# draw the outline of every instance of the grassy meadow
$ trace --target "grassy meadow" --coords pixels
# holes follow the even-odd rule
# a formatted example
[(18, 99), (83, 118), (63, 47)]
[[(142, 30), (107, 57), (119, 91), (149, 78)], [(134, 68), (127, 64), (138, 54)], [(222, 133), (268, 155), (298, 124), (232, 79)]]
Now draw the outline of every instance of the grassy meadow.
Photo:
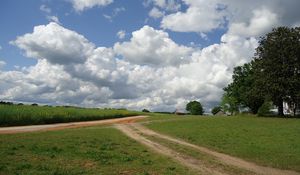
[[(0, 105), (0, 126), (36, 124), (91, 120), (113, 118), (142, 114), (152, 116), (141, 120), (145, 126), (158, 132), (180, 138), (189, 142), (244, 159), (261, 165), (293, 170), (300, 172), (300, 119), (290, 118), (267, 118), (250, 115), (243, 115), (227, 117), (197, 116), (183, 116), (135, 112), (125, 110), (107, 109), (90, 109), (70, 107), (49, 107), (21, 105)], [(0, 135), (0, 174), (76, 174), (130, 174), (143, 175), (152, 174), (194, 174), (190, 170), (163, 156), (157, 154), (124, 135), (120, 131), (108, 126), (95, 126), (83, 128), (16, 134)], [(191, 150), (187, 150), (179, 146), (175, 149), (195, 156), (195, 158), (200, 158)], [(173, 143), (164, 143), (173, 146)]]
[(135, 141), (130, 139), (114, 128), (100, 126), (96, 127), (91, 127), (53, 131), (30, 133), (18, 134), (0, 135), (0, 175), (20, 174), (33, 175), (41, 174), (50, 175), (95, 174), (106, 174), (115, 175), (113, 174), (134, 175), (165, 174), (173, 175), (174, 174), (193, 174), (188, 169), (174, 162), (170, 159), (159, 155), (146, 148)]
[(107, 109), (87, 108), (65, 107), (36, 106), (22, 105), (0, 105), (0, 126), (9, 126), (22, 125), (41, 124), (60, 123), (65, 122), (84, 121), (104, 119), (117, 118), (129, 116), (133, 116), (141, 114), (141, 112), (130, 111), (123, 109), (117, 110), (119, 109)]
[[(207, 147), (214, 150), (255, 162), (261, 165), (270, 166), (282, 169), (288, 169), (295, 170), (300, 172), (300, 119), (266, 118), (251, 116), (218, 117), (188, 116), (174, 116), (175, 121), (171, 119), (172, 115), (167, 115), (164, 122), (158, 122), (146, 123), (146, 126), (153, 130), (179, 138), (198, 145)], [(163, 116), (161, 115), (156, 118), (163, 118)]]

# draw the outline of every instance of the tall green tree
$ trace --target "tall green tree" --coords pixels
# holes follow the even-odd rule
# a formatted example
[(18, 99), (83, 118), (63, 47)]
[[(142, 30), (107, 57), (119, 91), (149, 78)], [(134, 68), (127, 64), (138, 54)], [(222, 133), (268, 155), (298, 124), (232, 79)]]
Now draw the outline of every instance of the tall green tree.
[(263, 88), (260, 88), (266, 96), (269, 96), (275, 105), (278, 106), (278, 114), (283, 116), (283, 101), (289, 101), (297, 106), (299, 103), (300, 93), (300, 27), (294, 28), (280, 27), (274, 29), (269, 33), (265, 36), (260, 39), (258, 48), (256, 50), (256, 55), (255, 59), (258, 63), (256, 69), (257, 78), (257, 82), (261, 83)]
[(226, 91), (223, 95), (221, 103), (221, 106), (224, 111), (224, 112), (228, 112), (232, 115), (239, 112), (239, 105), (237, 99), (233, 96), (232, 96), (227, 92)]
[[(228, 86), (224, 88), (227, 97), (224, 99), (228, 101), (228, 98), (231, 98), (231, 101), (233, 101), (233, 98), (235, 103), (236, 103), (234, 108), (241, 108), (248, 107), (251, 111), (252, 113), (256, 114), (260, 106), (263, 104), (264, 100), (264, 96), (260, 93), (259, 92), (259, 84), (256, 84), (255, 81), (256, 78), (254, 72), (254, 68), (253, 68), (256, 64), (258, 64), (253, 61), (252, 62), (244, 64), (243, 66), (239, 66), (234, 68), (233, 77), (232, 75), (233, 82), (228, 85)], [(231, 103), (233, 106), (232, 102)]]
[(204, 112), (203, 108), (200, 102), (196, 101), (193, 101), (189, 102), (186, 106), (186, 110), (190, 112), (191, 115), (202, 115)]

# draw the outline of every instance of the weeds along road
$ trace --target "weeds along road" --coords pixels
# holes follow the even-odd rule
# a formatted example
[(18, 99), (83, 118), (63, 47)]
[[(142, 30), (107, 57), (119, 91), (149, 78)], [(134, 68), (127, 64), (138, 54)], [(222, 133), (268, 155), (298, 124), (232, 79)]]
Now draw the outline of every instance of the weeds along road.
[(146, 116), (131, 116), (133, 117), (128, 117), (112, 119), (108, 119), (92, 121), (77, 122), (63, 123), (52, 124), (42, 125), (19, 126), (9, 127), (0, 127), (0, 134), (9, 134), (20, 133), (29, 132), (40, 131), (59, 130), (69, 128), (75, 128), (91, 126), (109, 124), (126, 123), (130, 123), (137, 122), (135, 121), (148, 117)]

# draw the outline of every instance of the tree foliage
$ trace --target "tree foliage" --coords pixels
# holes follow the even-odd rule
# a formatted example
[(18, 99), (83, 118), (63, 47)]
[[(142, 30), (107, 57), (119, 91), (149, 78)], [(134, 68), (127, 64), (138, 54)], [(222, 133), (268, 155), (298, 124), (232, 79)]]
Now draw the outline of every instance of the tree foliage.
[(259, 82), (262, 83), (264, 88), (260, 88), (266, 95), (271, 98), (272, 102), (278, 107), (278, 111), (279, 115), (283, 115), (283, 101), (288, 101), (294, 104), (299, 104), (300, 94), (300, 28), (294, 28), (280, 27), (278, 28), (274, 28), (272, 32), (261, 38), (258, 48), (256, 50), (256, 56), (255, 60), (259, 63), (256, 69), (257, 77)]
[(300, 102), (300, 28), (298, 27), (294, 28), (281, 27), (273, 29), (270, 33), (260, 39), (254, 59), (249, 63), (234, 68), (233, 77), (233, 82), (223, 89), (225, 92), (222, 101), (222, 107), (232, 113), (244, 107), (248, 107), (253, 113), (257, 113), (259, 108), (264, 103), (265, 99), (270, 99), (278, 108), (279, 115), (283, 115), (283, 101), (287, 102), (294, 107), (294, 114)]
[(148, 113), (151, 112), (147, 109), (143, 109), (142, 112)]
[(272, 103), (270, 101), (266, 100), (259, 109), (257, 114), (260, 116), (267, 116), (271, 114), (270, 110), (272, 107)]
[(233, 96), (229, 95), (231, 94), (225, 93), (222, 98), (221, 102), (221, 106), (225, 113), (226, 112), (227, 112), (231, 114), (232, 115), (239, 112), (239, 105), (237, 99)]
[(215, 115), (222, 110), (222, 107), (221, 106), (217, 106), (213, 108), (211, 112), (214, 116)]
[(204, 112), (203, 108), (200, 102), (196, 101), (193, 101), (189, 102), (186, 106), (186, 111), (190, 111), (188, 112), (192, 115), (202, 115)]
[(253, 62), (247, 63), (242, 66), (235, 67), (234, 70), (232, 78), (233, 78), (233, 82), (228, 85), (228, 86), (224, 88), (224, 90), (227, 96), (234, 99), (235, 104), (230, 103), (235, 106), (236, 109), (247, 107), (255, 114), (256, 114), (260, 106), (263, 104), (264, 100), (264, 96), (260, 93), (259, 92), (259, 85), (255, 83), (255, 79), (256, 79), (253, 68), (256, 64), (254, 61)]

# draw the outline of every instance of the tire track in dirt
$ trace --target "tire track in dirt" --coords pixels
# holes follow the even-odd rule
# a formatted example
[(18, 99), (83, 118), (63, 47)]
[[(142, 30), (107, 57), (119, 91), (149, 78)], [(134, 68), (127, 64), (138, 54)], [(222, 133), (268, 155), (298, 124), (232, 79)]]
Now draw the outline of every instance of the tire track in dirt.
[(185, 166), (194, 170), (200, 174), (209, 175), (207, 174), (216, 175), (226, 175), (226, 173), (220, 172), (220, 171), (209, 168), (203, 165), (200, 160), (194, 158), (180, 153), (174, 150), (160, 144), (154, 141), (148, 139), (140, 134), (129, 124), (118, 124), (114, 126), (124, 133), (124, 134), (140, 143), (163, 155), (167, 156)]
[(142, 125), (137, 123), (132, 123), (134, 124), (129, 124), (137, 131), (143, 134), (156, 137), (170, 141), (178, 144), (192, 148), (206, 154), (211, 155), (221, 162), (223, 164), (225, 164), (233, 166), (238, 168), (247, 170), (258, 174), (267, 175), (300, 175), (300, 173), (298, 172), (293, 171), (289, 170), (283, 170), (269, 167), (261, 166), (251, 162), (246, 161), (242, 159), (225, 154), (210, 150), (210, 149), (196, 145), (186, 142), (182, 140), (178, 139), (165, 135), (156, 132), (147, 128)]

